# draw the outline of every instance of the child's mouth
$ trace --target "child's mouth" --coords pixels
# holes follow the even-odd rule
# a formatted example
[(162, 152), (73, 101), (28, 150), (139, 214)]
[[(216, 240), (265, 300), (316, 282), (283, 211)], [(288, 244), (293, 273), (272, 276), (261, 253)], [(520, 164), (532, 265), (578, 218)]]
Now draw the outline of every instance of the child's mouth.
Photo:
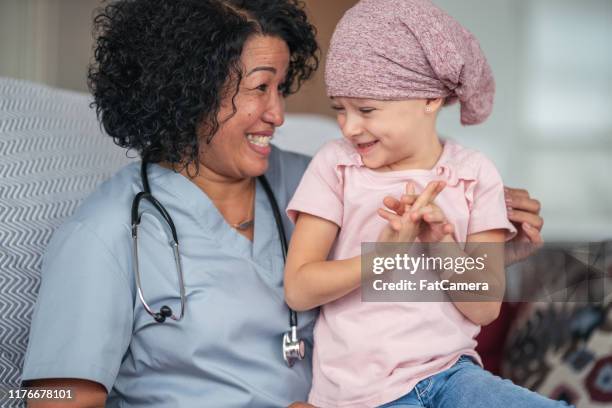
[(371, 151), (378, 142), (378, 140), (376, 140), (371, 142), (365, 143), (358, 143), (356, 146), (358, 151), (360, 155), (366, 154)]

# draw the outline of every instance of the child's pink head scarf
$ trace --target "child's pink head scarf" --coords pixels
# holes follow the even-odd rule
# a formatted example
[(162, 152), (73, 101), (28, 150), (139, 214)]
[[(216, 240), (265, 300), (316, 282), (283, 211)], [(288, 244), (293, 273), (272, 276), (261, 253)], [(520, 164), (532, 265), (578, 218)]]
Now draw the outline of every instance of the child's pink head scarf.
[(459, 99), (461, 105), (461, 123), (465, 125), (481, 123), (488, 117), (492, 109), (495, 88), (494, 77), (476, 38), (455, 20), (428, 0), (362, 0), (345, 13), (335, 30), (327, 58), (325, 75), (328, 95), (385, 100), (420, 99), (445, 97), (447, 105)]

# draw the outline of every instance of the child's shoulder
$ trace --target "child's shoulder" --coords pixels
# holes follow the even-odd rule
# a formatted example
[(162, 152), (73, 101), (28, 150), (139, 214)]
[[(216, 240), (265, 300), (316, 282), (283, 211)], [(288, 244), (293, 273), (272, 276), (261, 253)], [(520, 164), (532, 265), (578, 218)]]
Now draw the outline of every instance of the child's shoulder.
[(452, 140), (446, 140), (444, 148), (444, 156), (441, 161), (442, 167), (447, 167), (450, 172), (459, 178), (478, 180), (479, 178), (498, 173), (495, 164), (483, 153), (478, 150), (464, 146)]
[(360, 157), (351, 144), (346, 140), (342, 138), (334, 139), (327, 142), (318, 150), (313, 159), (313, 161), (320, 161), (330, 165), (341, 166), (358, 166), (362, 165)]

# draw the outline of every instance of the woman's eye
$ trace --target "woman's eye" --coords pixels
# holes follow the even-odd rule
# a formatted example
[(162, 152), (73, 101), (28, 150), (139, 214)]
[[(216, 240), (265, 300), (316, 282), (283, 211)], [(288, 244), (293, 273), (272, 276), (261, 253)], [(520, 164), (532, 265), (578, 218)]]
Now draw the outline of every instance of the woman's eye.
[(266, 92), (268, 88), (268, 85), (266, 84), (261, 84), (263, 85), (259, 85), (256, 89), (262, 91), (262, 92)]

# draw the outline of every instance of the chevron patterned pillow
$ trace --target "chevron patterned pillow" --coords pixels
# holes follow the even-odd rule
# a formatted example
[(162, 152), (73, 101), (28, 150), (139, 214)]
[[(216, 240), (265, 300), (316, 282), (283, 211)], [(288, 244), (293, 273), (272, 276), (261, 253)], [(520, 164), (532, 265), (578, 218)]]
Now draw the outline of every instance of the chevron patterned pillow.
[[(88, 106), (91, 101), (88, 95), (55, 89), (38, 84), (0, 77), (0, 379), (0, 395), (8, 388), (17, 388), (21, 383), (20, 373), (27, 342), (32, 311), (38, 289), (42, 254), (54, 230), (97, 185), (129, 161), (124, 151), (113, 144), (111, 139), (101, 131), (93, 109)], [(0, 407), (21, 406), (20, 402), (3, 400), (0, 396)]]

